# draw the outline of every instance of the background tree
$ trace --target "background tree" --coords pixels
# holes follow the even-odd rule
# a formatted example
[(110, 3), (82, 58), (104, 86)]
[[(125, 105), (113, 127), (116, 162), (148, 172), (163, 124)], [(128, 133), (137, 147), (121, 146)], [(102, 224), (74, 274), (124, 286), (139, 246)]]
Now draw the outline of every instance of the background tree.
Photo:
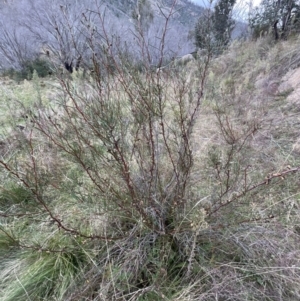
[(232, 31), (234, 28), (235, 23), (232, 17), (232, 11), (236, 0), (219, 0), (215, 6), (213, 12), (210, 8), (204, 11), (204, 12), (200, 17), (195, 27), (195, 45), (200, 48), (210, 48), (213, 46), (218, 48), (221, 46), (225, 46), (229, 43), (231, 36)]
[(294, 0), (281, 0), (277, 1), (271, 0), (263, 0), (260, 6), (256, 8), (255, 12), (250, 20), (250, 26), (252, 30), (254, 37), (258, 37), (265, 32), (268, 32), (272, 27), (273, 31), (275, 40), (286, 37), (291, 31), (299, 30), (300, 5), (300, 1)]
[(27, 28), (20, 26), (22, 16), (21, 12), (26, 15), (28, 9), (22, 5), (17, 6), (15, 3), (5, 4), (3, 3), (1, 8), (0, 35), (0, 68), (7, 68), (20, 69), (22, 65), (30, 60), (36, 59), (37, 55), (36, 47), (36, 43), (28, 33)]
[(209, 48), (212, 43), (213, 39), (213, 32), (212, 27), (213, 29), (212, 18), (212, 12), (210, 9), (206, 9), (203, 13), (199, 18), (197, 24), (196, 22), (195, 30), (194, 35), (195, 33), (195, 43), (196, 47), (201, 49), (205, 48)]
[(146, 31), (148, 30), (154, 18), (154, 13), (152, 9), (151, 4), (148, 0), (138, 0), (135, 8), (132, 13), (132, 18), (135, 20), (137, 29), (139, 30)]
[(214, 29), (214, 33), (216, 41), (222, 45), (227, 45), (229, 42), (231, 37), (231, 33), (234, 27), (235, 23), (234, 19), (232, 17), (232, 11), (234, 6), (236, 2), (236, 0), (220, 0), (216, 5), (214, 9), (213, 20)]

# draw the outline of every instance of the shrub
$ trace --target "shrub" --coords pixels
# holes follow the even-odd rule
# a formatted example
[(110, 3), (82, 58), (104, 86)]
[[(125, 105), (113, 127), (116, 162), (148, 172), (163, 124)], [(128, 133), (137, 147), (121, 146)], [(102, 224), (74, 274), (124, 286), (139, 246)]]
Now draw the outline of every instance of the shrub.
[[(134, 68), (127, 56), (111, 42), (104, 28), (100, 36), (106, 36), (107, 56), (93, 58), (94, 75), (85, 77), (60, 74), (52, 89), (50, 106), (44, 101), (40, 93), (28, 114), (31, 124), (22, 130), (22, 145), (15, 146), (13, 154), (0, 158), (1, 173), (0, 222), (1, 269), (0, 296), (2, 300), (133, 300), (262, 300), (297, 299), (299, 288), (299, 238), (287, 220), (298, 223), (297, 210), (299, 171), (297, 157), (284, 153), (287, 141), (274, 129), (268, 132), (274, 122), (266, 119), (266, 102), (271, 100), (258, 98), (249, 85), (249, 74), (238, 69), (238, 61), (245, 68), (250, 60), (256, 61), (259, 50), (244, 53), (250, 47), (239, 44), (234, 54), (218, 58), (236, 63), (219, 73), (211, 63), (211, 51), (192, 66), (156, 71), (151, 66), (152, 58), (145, 54), (142, 69)], [(89, 49), (94, 49), (94, 30), (92, 28)], [(138, 45), (145, 47), (143, 36), (137, 33)], [(163, 55), (164, 41), (162, 37), (160, 48)], [(101, 14), (95, 13), (94, 18), (102, 18)], [(277, 147), (283, 152), (283, 156), (279, 156)], [(166, 30), (170, 18), (166, 17)], [(240, 88), (244, 83), (248, 89)]]
[(3, 72), (3, 76), (8, 76), (18, 82), (19, 82), (25, 79), (30, 80), (32, 79), (34, 71), (36, 71), (38, 76), (41, 77), (46, 77), (53, 73), (51, 67), (47, 61), (43, 60), (36, 58), (38, 59), (36, 59), (32, 61), (27, 61), (22, 64), (20, 70), (10, 69), (6, 70)]

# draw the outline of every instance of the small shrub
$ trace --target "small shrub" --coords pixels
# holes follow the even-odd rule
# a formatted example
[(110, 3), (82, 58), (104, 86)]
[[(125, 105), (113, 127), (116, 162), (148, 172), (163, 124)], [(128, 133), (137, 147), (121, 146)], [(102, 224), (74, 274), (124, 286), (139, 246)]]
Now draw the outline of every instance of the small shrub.
[(9, 69), (4, 71), (3, 74), (4, 76), (8, 76), (18, 82), (20, 82), (25, 79), (30, 80), (32, 79), (34, 71), (36, 71), (38, 76), (41, 77), (46, 77), (52, 74), (52, 70), (51, 67), (47, 61), (38, 58), (32, 61), (27, 61), (23, 63), (20, 69), (21, 70)]

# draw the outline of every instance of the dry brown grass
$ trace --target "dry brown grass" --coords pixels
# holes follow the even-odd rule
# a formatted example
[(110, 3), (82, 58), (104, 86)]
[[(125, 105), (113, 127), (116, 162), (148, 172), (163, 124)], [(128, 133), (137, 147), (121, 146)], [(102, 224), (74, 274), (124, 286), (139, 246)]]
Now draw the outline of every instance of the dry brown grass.
[[(188, 180), (184, 206), (173, 208), (176, 215), (170, 231), (163, 234), (145, 223), (144, 218), (136, 213), (133, 203), (129, 203), (123, 177), (117, 176), (118, 168), (110, 163), (111, 158), (101, 151), (99, 139), (92, 131), (89, 123), (96, 124), (102, 116), (99, 107), (102, 100), (107, 100), (106, 104), (117, 105), (124, 125), (117, 123), (128, 142), (124, 155), (137, 190), (143, 211), (158, 222), (159, 214), (143, 199), (147, 185), (148, 150), (146, 122), (141, 132), (126, 124), (134, 121), (132, 108), (143, 111), (148, 99), (155, 102), (158, 88), (162, 89), (162, 102), (165, 106), (164, 124), (166, 128), (171, 155), (166, 155), (159, 122), (154, 122), (157, 148), (161, 187), (173, 182), (168, 180), (174, 170), (171, 160), (177, 156), (176, 149), (180, 141), (175, 125), (178, 120), (178, 105), (183, 101), (187, 111), (191, 109), (190, 101), (196, 98), (199, 87), (198, 68), (189, 65), (179, 74), (170, 70), (161, 75), (154, 73), (138, 74), (132, 79), (129, 74), (114, 77), (106, 84), (111, 88), (96, 105), (100, 95), (94, 79), (84, 80), (76, 76), (64, 82), (69, 85), (62, 90), (49, 88), (48, 84), (42, 87), (42, 102), (33, 102), (32, 117), (37, 112), (35, 125), (26, 128), (24, 140), (28, 147), (15, 148), (19, 151), (14, 158), (16, 165), (10, 164), (12, 169), (32, 184), (41, 185), (36, 190), (46, 199), (40, 219), (35, 212), (30, 215), (31, 226), (36, 232), (33, 239), (27, 234), (20, 238), (21, 247), (48, 256), (56, 256), (55, 252), (69, 252), (70, 248), (64, 245), (62, 237), (71, 238), (72, 250), (80, 253), (83, 262), (74, 275), (74, 281), (57, 300), (171, 300), (175, 301), (190, 300), (266, 300), (298, 300), (300, 295), (299, 198), (299, 112), (297, 108), (298, 68), (297, 41), (280, 42), (276, 45), (268, 45), (266, 39), (254, 42), (234, 43), (226, 53), (213, 61), (205, 82), (204, 95), (190, 142), (193, 153), (193, 164)], [(94, 158), (94, 166), (80, 165), (75, 159), (76, 151), (83, 151), (82, 159)], [(108, 189), (100, 192), (89, 173), (90, 169)], [(6, 300), (11, 300), (6, 292), (11, 275), (8, 268), (5, 273), (6, 285), (0, 285)], [(5, 229), (26, 227), (23, 222), (27, 217), (22, 216), (22, 221), (6, 224)], [(130, 106), (125, 87), (135, 96), (131, 100), (137, 106)], [(112, 188), (117, 191), (122, 207), (117, 207)], [(14, 212), (25, 214), (23, 209), (14, 204)], [(13, 180), (3, 173), (3, 185)], [(20, 88), (13, 97), (21, 96), (27, 99), (28, 93), (20, 94)], [(59, 233), (60, 241), (51, 239)], [(13, 259), (10, 266), (17, 264), (19, 260)], [(159, 77), (160, 85), (152, 85)], [(63, 142), (67, 145), (65, 149), (59, 145)], [(43, 232), (38, 236), (39, 225)], [(122, 79), (130, 84), (124, 86)], [(140, 153), (135, 156), (136, 148)]]

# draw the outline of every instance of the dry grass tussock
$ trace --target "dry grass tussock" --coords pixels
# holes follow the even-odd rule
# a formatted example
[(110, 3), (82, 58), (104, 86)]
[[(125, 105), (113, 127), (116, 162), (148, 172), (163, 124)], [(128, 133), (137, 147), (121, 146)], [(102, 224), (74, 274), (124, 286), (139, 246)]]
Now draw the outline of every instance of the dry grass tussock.
[[(212, 61), (206, 74), (201, 106), (185, 151), (181, 149), (183, 134), (199, 93), (205, 62), (197, 62), (198, 66), (186, 66), (183, 71), (166, 69), (163, 73), (150, 72), (138, 73), (121, 71), (104, 82), (76, 75), (71, 79), (60, 78), (60, 82), (51, 80), (41, 87), (38, 79), (10, 88), (2, 85), (5, 113), (0, 117), (5, 130), (1, 130), (2, 140), (13, 152), (1, 154), (0, 231), (0, 300), (129, 300), (133, 301), (170, 300), (174, 301), (203, 300), (299, 300), (300, 265), (299, 174), (299, 111), (296, 106), (298, 99), (292, 95), (299, 85), (295, 77), (300, 60), (297, 50), (297, 41), (284, 41), (272, 46), (266, 39), (253, 42), (236, 42), (221, 56)], [(190, 148), (193, 155), (188, 176), (180, 178), (174, 171), (182, 170), (184, 174), (186, 164), (181, 155), (189, 153)], [(19, 144), (10, 143), (10, 139), (17, 130)], [(179, 186), (185, 191), (178, 202)]]

